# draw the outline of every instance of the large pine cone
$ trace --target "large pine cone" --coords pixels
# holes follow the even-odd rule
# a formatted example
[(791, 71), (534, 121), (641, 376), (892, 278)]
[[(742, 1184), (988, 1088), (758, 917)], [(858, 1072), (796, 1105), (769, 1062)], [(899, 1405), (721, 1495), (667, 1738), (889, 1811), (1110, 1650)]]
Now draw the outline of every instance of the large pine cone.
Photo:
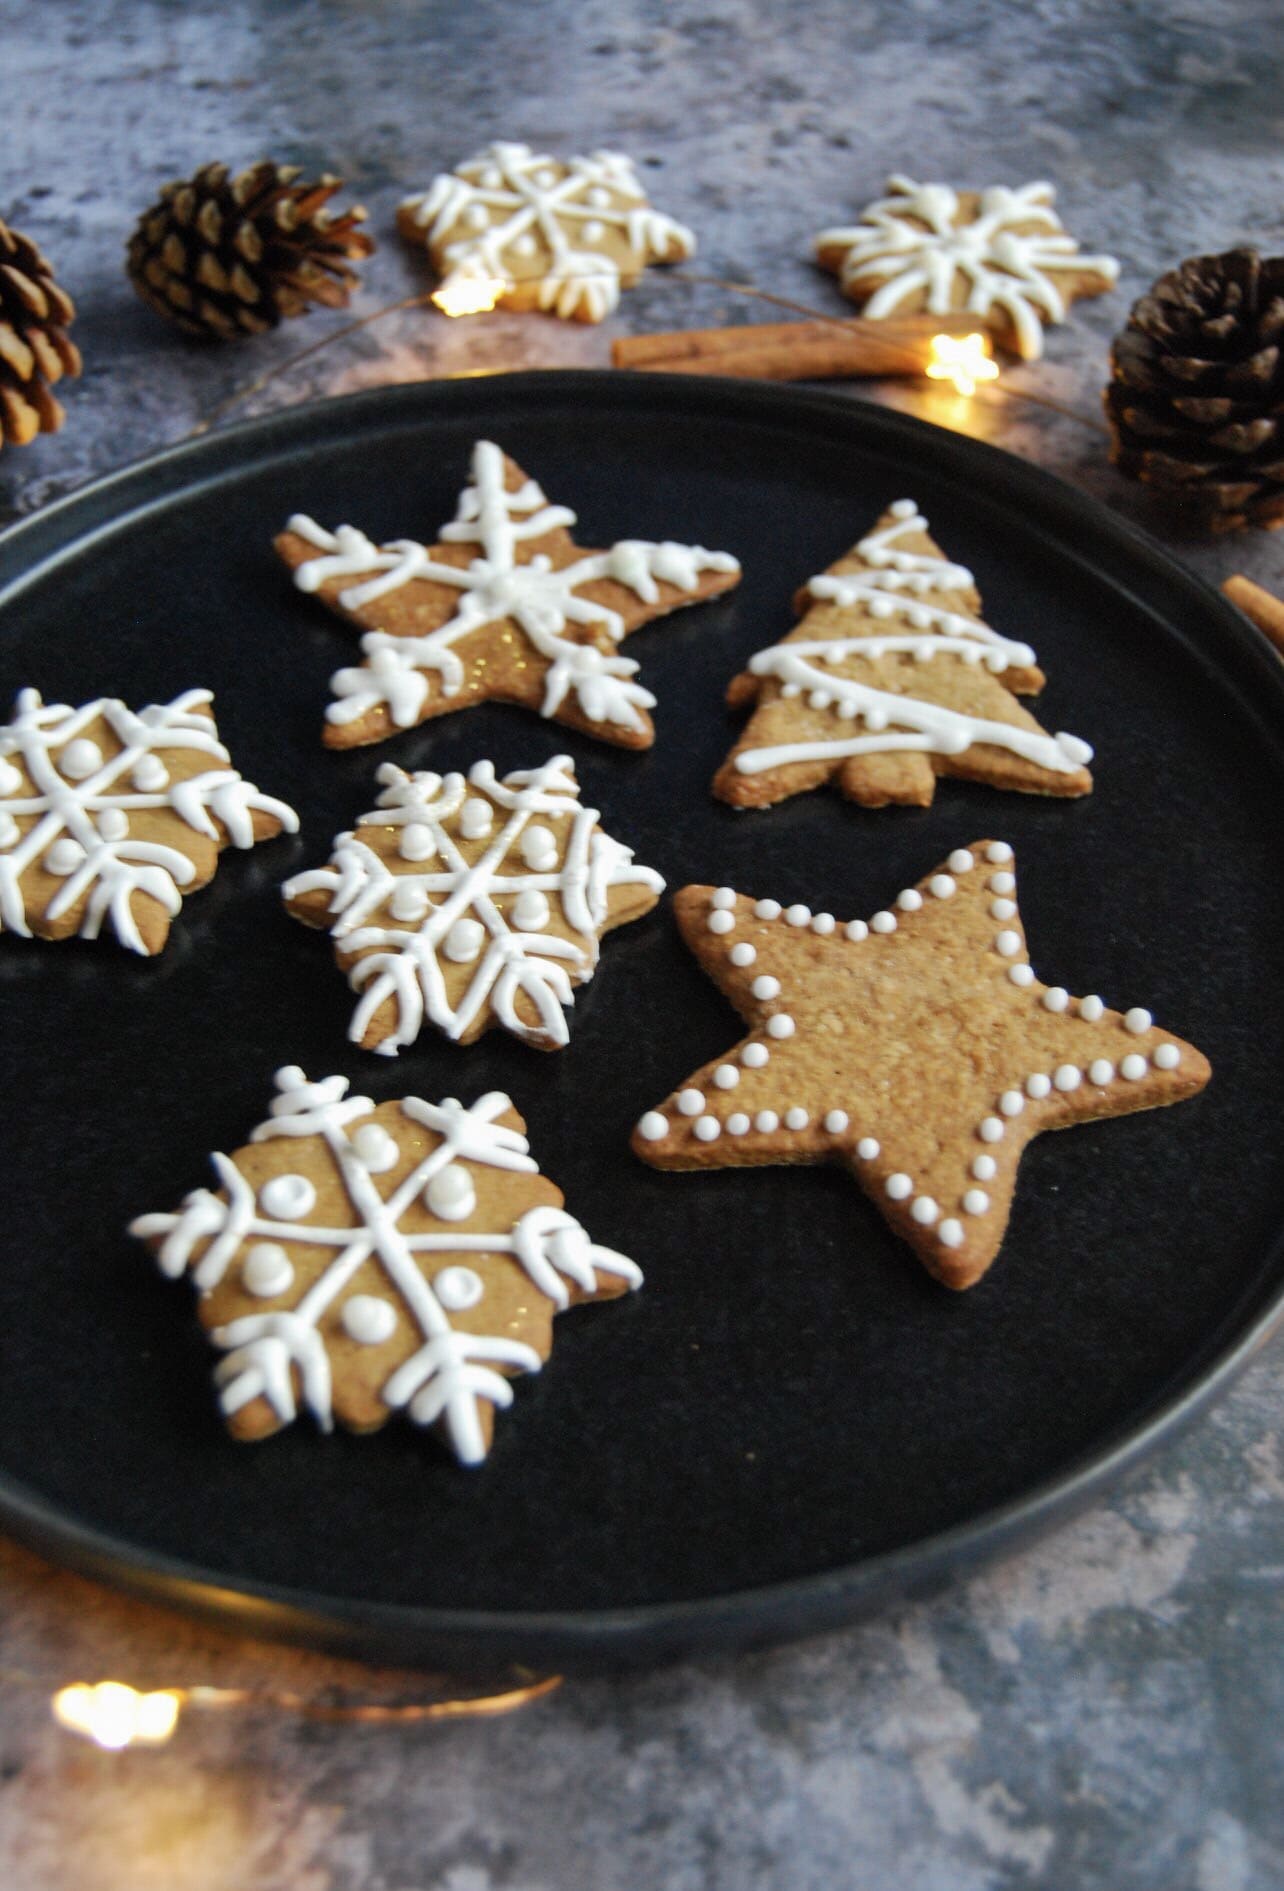
[(238, 339), (264, 332), (315, 304), (345, 308), (359, 279), (347, 261), (367, 257), (375, 247), (371, 237), (357, 228), (367, 215), (359, 205), (335, 217), (325, 207), (343, 181), (327, 174), (314, 183), (298, 183), (300, 169), (263, 160), (232, 178), (224, 164), (206, 164), (190, 180), (166, 185), (157, 203), (142, 216), (128, 246), (128, 273), (143, 301), (191, 335), (206, 339)]
[(1111, 354), (1113, 380), (1104, 395), (1113, 438), (1112, 458), (1117, 467), (1163, 492), (1169, 501), (1215, 531), (1235, 530), (1249, 524), (1278, 528), (1284, 519), (1284, 257), (1265, 259), (1246, 247), (1223, 254), (1189, 259), (1161, 278), (1134, 306)]
[(34, 242), (0, 221), (0, 446), (28, 444), (39, 433), (56, 431), (63, 423), (64, 411), (49, 389), (65, 375), (80, 374), (81, 354), (65, 332), (75, 315), (74, 302), (55, 282), (50, 266)]

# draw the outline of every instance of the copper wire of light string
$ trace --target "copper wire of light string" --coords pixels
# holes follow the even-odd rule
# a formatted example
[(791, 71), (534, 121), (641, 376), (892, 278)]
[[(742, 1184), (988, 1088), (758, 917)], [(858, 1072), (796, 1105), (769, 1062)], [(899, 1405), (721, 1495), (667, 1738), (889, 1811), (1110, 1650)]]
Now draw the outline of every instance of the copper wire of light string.
[[(435, 289), (394, 301), (346, 324), (268, 369), (215, 405), (190, 432), (189, 438), (197, 437), (217, 425), (239, 405), (300, 365), (341, 341), (397, 312), (434, 303)], [(652, 286), (660, 283), (712, 287), (727, 293), (751, 298), (850, 333), (851, 318), (815, 308), (797, 300), (749, 284), (684, 270), (670, 270)], [(1108, 430), (1103, 424), (1049, 397), (1016, 389), (999, 380), (977, 389), (972, 398), (998, 396), (1042, 407), (1108, 438)], [(904, 349), (907, 363), (922, 372), (921, 350)], [(883, 338), (891, 351), (896, 347), (894, 322), (886, 323)]]

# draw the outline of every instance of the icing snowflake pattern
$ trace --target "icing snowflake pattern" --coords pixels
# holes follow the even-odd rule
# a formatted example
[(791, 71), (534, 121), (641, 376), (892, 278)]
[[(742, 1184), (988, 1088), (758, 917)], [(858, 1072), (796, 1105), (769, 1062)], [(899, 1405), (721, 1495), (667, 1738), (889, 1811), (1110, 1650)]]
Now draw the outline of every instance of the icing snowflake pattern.
[[(600, 930), (649, 909), (665, 885), (659, 873), (633, 862), (632, 851), (601, 831), (598, 811), (581, 806), (571, 758), (560, 754), (534, 771), (517, 771), (498, 781), (490, 761), (478, 762), (468, 774), (408, 773), (389, 763), (377, 772), (383, 788), (375, 810), (360, 817), (356, 831), (339, 837), (330, 865), (294, 876), (282, 890), (292, 912), (309, 923), (327, 924), (360, 998), (348, 1035), (390, 1056), (414, 1041), (426, 1020), (455, 1040), (469, 1041), (493, 1019), (530, 1044), (553, 1049), (569, 1042), (565, 1007), (597, 968)], [(637, 897), (620, 911), (610, 912), (609, 894), (630, 887)], [(462, 847), (485, 842), (471, 861)], [(386, 853), (371, 843), (383, 835)]]
[[(453, 1097), (436, 1104), (411, 1096), (379, 1110), (336, 1075), (311, 1083), (297, 1066), (279, 1070), (269, 1119), (251, 1133), (250, 1144), (279, 1144), (281, 1164), (256, 1190), (234, 1158), (212, 1156), (221, 1192), (198, 1188), (175, 1214), (145, 1214), (129, 1230), (153, 1246), (163, 1273), (175, 1279), (188, 1270), (202, 1297), (232, 1290), (281, 1303), (214, 1326), (209, 1336), (224, 1355), (215, 1372), (221, 1408), (230, 1422), (257, 1402), (266, 1408), (257, 1436), (293, 1421), (300, 1399), (324, 1430), (331, 1430), (342, 1390), (331, 1349), (336, 1337), (381, 1350), (390, 1369), (379, 1384), (377, 1423), (397, 1409), (421, 1425), (437, 1425), (460, 1462), (475, 1465), (487, 1455), (492, 1411), (512, 1404), (511, 1375), (540, 1371), (543, 1356), (529, 1340), (546, 1338), (550, 1316), (576, 1299), (615, 1294), (641, 1285), (641, 1271), (624, 1256), (592, 1243), (577, 1220), (547, 1199), (558, 1194), (539, 1173), (508, 1096), (494, 1091), (467, 1108)], [(477, 1197), (487, 1171), (534, 1178), (530, 1206), (505, 1226), (475, 1228)], [(521, 1270), (538, 1314), (519, 1339), (507, 1318), (504, 1332), (477, 1330), (488, 1296), (501, 1306), (504, 1268)], [(352, 1217), (338, 1226), (311, 1219), (319, 1190), (299, 1169), (301, 1139), (322, 1148)], [(415, 1159), (384, 1196), (377, 1178), (403, 1166), (410, 1151)], [(350, 1293), (354, 1281), (368, 1279), (375, 1268), (380, 1291)], [(315, 1257), (298, 1281), (291, 1251)], [(424, 1130), (435, 1140), (421, 1156)]]
[(1040, 181), (1017, 188), (992, 186), (979, 193), (972, 216), (954, 188), (940, 183), (920, 184), (902, 175), (888, 179), (888, 196), (868, 206), (855, 226), (826, 229), (813, 240), (818, 260), (837, 271), (843, 289), (862, 302), (866, 319), (883, 319), (907, 307), (941, 315), (959, 309), (993, 323), (1024, 359), (1039, 359), (1043, 350), (1042, 322), (1062, 323), (1070, 293), (1096, 293), (1117, 281), (1118, 264), (1112, 257), (1083, 255), (1052, 209), (1055, 193), (1051, 185)]
[[(207, 881), (213, 868), (202, 872), (182, 842), (193, 833), (215, 844), (249, 848), (256, 840), (254, 812), (267, 816), (276, 830), (297, 831), (298, 818), (286, 804), (262, 793), (232, 768), (211, 716), (201, 711), (213, 700), (209, 690), (191, 689), (169, 703), (132, 711), (120, 700), (101, 699), (78, 708), (44, 702), (36, 689), (20, 692), (13, 720), (0, 728), (0, 928), (30, 938), (34, 929), (60, 937), (59, 923), (81, 908), (78, 931), (93, 940), (108, 922), (121, 944), (145, 956), (157, 949), (181, 905), (181, 893)], [(23, 880), (35, 871), (62, 881), (41, 912), (29, 912)], [(133, 904), (140, 895), (157, 903), (167, 920), (147, 938)], [(174, 758), (195, 753), (212, 764), (192, 774)], [(132, 831), (136, 822), (154, 837), (159, 827), (163, 840)], [(108, 749), (88, 731), (110, 740)]]
[(504, 285), (510, 299), (527, 284), (535, 284), (538, 307), (566, 319), (599, 322), (616, 308), (622, 283), (630, 283), (647, 263), (672, 263), (695, 254), (693, 232), (650, 205), (628, 157), (605, 149), (564, 163), (521, 144), (499, 142), (434, 181), (427, 193), (405, 199), (399, 217), (406, 232), (421, 234), (440, 257), (443, 293), (460, 284)]

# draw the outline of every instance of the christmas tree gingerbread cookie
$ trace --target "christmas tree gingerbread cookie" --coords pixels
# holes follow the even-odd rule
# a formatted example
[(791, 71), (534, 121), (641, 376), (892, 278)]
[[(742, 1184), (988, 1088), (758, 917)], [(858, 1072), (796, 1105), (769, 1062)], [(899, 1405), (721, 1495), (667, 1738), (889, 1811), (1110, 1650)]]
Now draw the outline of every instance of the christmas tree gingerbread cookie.
[(639, 1119), (632, 1147), (650, 1165), (674, 1170), (836, 1162), (847, 1168), (889, 1225), (946, 1287), (969, 1288), (988, 1270), (1004, 1238), (1021, 1152), (1039, 1132), (1181, 1101), (1204, 1088), (1209, 1064), (1195, 1047), (1157, 1026), (1146, 1009), (1112, 1010), (1096, 994), (1078, 998), (1039, 981), (1029, 960), (1017, 905), (1012, 848), (1003, 842), (981, 841), (962, 849), (867, 922), (744, 896), (728, 888), (686, 887), (675, 896), (675, 914), (687, 944), (748, 1025), (747, 1035)]
[(1119, 265), (1111, 256), (1082, 254), (1053, 209), (1055, 191), (1042, 181), (1015, 188), (995, 185), (979, 192), (958, 192), (943, 183), (920, 184), (902, 175), (888, 179), (887, 196), (867, 206), (854, 226), (830, 228), (814, 237), (814, 253), (820, 266), (838, 275), (843, 291), (861, 306), (864, 318), (875, 320), (906, 313), (974, 313), (998, 344), (1030, 361), (1043, 355), (1043, 324), (1061, 324), (1072, 299), (1102, 294), (1116, 283)]
[(564, 162), (520, 144), (500, 142), (435, 179), (428, 192), (405, 199), (398, 210), (398, 229), (412, 242), (424, 244), (442, 281), (438, 294), (449, 307), (458, 302), (460, 313), (501, 304), (517, 309), (538, 309), (587, 323), (599, 322), (616, 308), (621, 288), (632, 286), (649, 263), (671, 264), (689, 258), (696, 248), (692, 231), (651, 206), (628, 157), (605, 150)]
[(323, 1429), (377, 1430), (397, 1411), (437, 1431), (462, 1464), (478, 1465), (490, 1449), (495, 1411), (512, 1404), (511, 1377), (539, 1370), (551, 1351), (553, 1315), (579, 1301), (616, 1297), (642, 1283), (633, 1261), (593, 1243), (530, 1156), (522, 1118), (503, 1093), (488, 1093), (468, 1107), (452, 1097), (435, 1104), (413, 1096), (376, 1105), (336, 1075), (311, 1083), (297, 1066), (279, 1070), (269, 1116), (231, 1156), (213, 1155), (218, 1190), (196, 1189), (175, 1213), (142, 1214), (131, 1225), (171, 1278), (188, 1272), (199, 1294), (200, 1322), (223, 1357), (214, 1373), (222, 1412), (235, 1438), (260, 1440), (292, 1422), (301, 1403)]
[(389, 763), (377, 772), (383, 787), (375, 809), (360, 817), (355, 831), (338, 836), (329, 865), (294, 876), (283, 888), (288, 910), (306, 924), (331, 930), (337, 962), (360, 997), (348, 1035), (363, 1047), (391, 1055), (413, 1042), (426, 1022), (465, 1045), (496, 1024), (537, 1048), (557, 1049), (569, 1042), (565, 1007), (596, 969), (601, 933), (648, 913), (665, 885), (658, 872), (634, 863), (631, 850), (603, 832), (597, 810), (581, 806), (571, 758), (561, 754), (535, 770), (509, 773), (501, 782), (487, 760), (463, 774), (407, 773)]
[(44, 702), (34, 688), (19, 693), (12, 721), (0, 727), (0, 931), (49, 939), (96, 938), (107, 923), (122, 945), (145, 956), (161, 951), (184, 895), (213, 879), (221, 850), (230, 844), (243, 848), (299, 827), (294, 811), (248, 782), (232, 767), (210, 711), (210, 691), (191, 689), (169, 703), (133, 711), (117, 699), (99, 699), (77, 708)]
[(380, 547), (350, 525), (330, 533), (305, 515), (295, 514), (275, 543), (297, 586), (363, 629), (361, 665), (342, 669), (331, 679), (336, 698), (327, 711), (325, 742), (336, 749), (374, 743), (436, 716), (490, 699), (512, 702), (620, 746), (640, 749), (653, 744), (652, 694), (634, 680), (639, 665), (617, 652), (622, 638), (657, 617), (726, 591), (739, 582), (740, 564), (727, 554), (669, 541), (622, 540), (605, 551), (585, 551), (569, 535), (577, 516), (564, 506), (549, 504), (541, 489), (491, 442), (474, 447), (471, 482), (461, 494), (456, 517), (433, 546), (402, 539)]
[(798, 594), (801, 622), (784, 641), (756, 654), (727, 691), (733, 709), (753, 705), (754, 714), (714, 781), (714, 794), (737, 807), (763, 807), (834, 780), (845, 796), (867, 806), (931, 804), (939, 774), (1032, 793), (1075, 797), (1091, 792), (1090, 745), (1069, 733), (1050, 735), (1015, 698), (1044, 687), (1033, 650), (986, 625), (971, 572), (944, 557), (912, 499), (892, 505), (866, 537)]

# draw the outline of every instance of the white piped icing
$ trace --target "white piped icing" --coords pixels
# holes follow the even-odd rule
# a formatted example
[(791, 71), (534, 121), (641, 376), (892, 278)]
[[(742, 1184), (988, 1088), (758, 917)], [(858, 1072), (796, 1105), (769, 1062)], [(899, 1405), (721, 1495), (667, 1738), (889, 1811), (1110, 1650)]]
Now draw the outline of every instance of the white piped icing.
[(987, 1154), (979, 1154), (973, 1158), (970, 1167), (972, 1175), (977, 1179), (983, 1181), (992, 1181), (997, 1173), (997, 1164), (994, 1158)]
[(1125, 1029), (1130, 1033), (1136, 1035), (1140, 1035), (1152, 1028), (1153, 1020), (1151, 1013), (1143, 1007), (1132, 1007), (1125, 1013), (1123, 1021)]
[(360, 1344), (373, 1346), (386, 1342), (396, 1331), (398, 1320), (396, 1310), (388, 1300), (367, 1294), (356, 1294), (345, 1302), (340, 1316), (342, 1324), (349, 1337)]
[(1148, 1066), (1148, 1061), (1146, 1057), (1137, 1053), (1130, 1053), (1123, 1058), (1119, 1066), (1121, 1076), (1128, 1081), (1137, 1081), (1145, 1076)]
[(756, 960), (757, 955), (756, 948), (751, 944), (742, 941), (733, 946), (729, 954), (730, 962), (739, 968), (743, 968), (753, 964)]
[(911, 1177), (903, 1172), (894, 1172), (888, 1176), (884, 1185), (886, 1194), (892, 1201), (901, 1201), (909, 1198), (913, 1193), (913, 1182)]
[(258, 1298), (274, 1298), (288, 1291), (294, 1280), (295, 1270), (287, 1252), (278, 1242), (256, 1242), (247, 1252), (241, 1268), (241, 1281), (247, 1292)]
[(1167, 1071), (1177, 1068), (1180, 1063), (1180, 1052), (1177, 1046), (1171, 1043), (1165, 1043), (1158, 1046), (1152, 1055), (1152, 1061), (1156, 1068), (1162, 1071)]
[(735, 921), (733, 914), (719, 909), (711, 910), (706, 923), (709, 930), (716, 935), (724, 935), (734, 929)]
[(648, 1141), (657, 1141), (663, 1139), (668, 1132), (668, 1121), (661, 1113), (654, 1111), (647, 1111), (641, 1118), (638, 1124), (639, 1133)]
[(789, 1014), (779, 1013), (774, 1015), (767, 1021), (766, 1028), (768, 1035), (775, 1039), (782, 1040), (793, 1036), (795, 1031), (795, 1021)]
[(467, 1219), (476, 1209), (476, 1196), (472, 1179), (467, 1168), (460, 1163), (451, 1163), (438, 1171), (429, 1182), (425, 1191), (426, 1205), (439, 1219), (452, 1222)]
[(705, 1108), (705, 1096), (699, 1089), (689, 1087), (680, 1092), (676, 1100), (678, 1109), (685, 1117), (698, 1117)]

